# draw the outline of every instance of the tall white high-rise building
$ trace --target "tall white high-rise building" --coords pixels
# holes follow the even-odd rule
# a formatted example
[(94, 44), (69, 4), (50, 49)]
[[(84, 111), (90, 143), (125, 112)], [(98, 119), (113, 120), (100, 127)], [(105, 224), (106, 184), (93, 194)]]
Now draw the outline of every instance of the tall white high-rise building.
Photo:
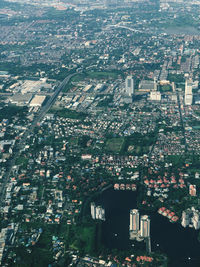
[(139, 231), (139, 211), (136, 209), (132, 209), (130, 212), (130, 231)]
[(200, 213), (197, 211), (196, 210), (193, 214), (192, 222), (195, 229), (196, 230), (198, 230), (200, 227)]
[(94, 202), (92, 202), (91, 205), (91, 213), (92, 219), (101, 220), (105, 221), (105, 209), (100, 206), (96, 206)]
[(143, 215), (144, 216), (141, 216), (140, 224), (140, 228), (141, 234), (140, 232), (141, 237), (150, 237), (150, 220), (148, 216), (147, 215)]
[(189, 225), (190, 221), (190, 213), (185, 211), (183, 211), (182, 214), (182, 219), (181, 223), (183, 227), (187, 227)]
[(154, 91), (157, 91), (157, 80), (154, 76)]
[(96, 206), (94, 202), (92, 202), (91, 205), (91, 213), (92, 219), (96, 219)]
[(127, 76), (125, 83), (125, 94), (129, 96), (130, 98), (134, 93), (134, 81), (132, 77), (133, 76)]
[(96, 209), (96, 219), (102, 220), (105, 221), (105, 211), (101, 206), (97, 206)]
[(193, 82), (190, 80), (186, 80), (185, 85), (185, 105), (191, 105), (193, 100), (193, 95), (192, 90)]

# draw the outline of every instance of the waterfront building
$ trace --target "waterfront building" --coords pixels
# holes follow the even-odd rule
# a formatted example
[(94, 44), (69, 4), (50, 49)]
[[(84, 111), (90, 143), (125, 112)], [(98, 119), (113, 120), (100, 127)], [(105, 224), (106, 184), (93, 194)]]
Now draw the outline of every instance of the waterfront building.
[(144, 237), (145, 238), (150, 236), (150, 220), (148, 216), (147, 215), (143, 215), (142, 217), (141, 215), (140, 226), (140, 233), (141, 237)]
[(97, 206), (96, 209), (96, 219), (102, 220), (105, 221), (105, 211), (101, 206)]
[(199, 211), (196, 211), (193, 213), (192, 222), (195, 229), (196, 230), (198, 230), (200, 227), (200, 215)]
[(92, 219), (95, 219), (96, 217), (96, 206), (94, 202), (92, 202), (91, 205), (91, 213)]
[(182, 212), (182, 220), (181, 224), (184, 228), (185, 227), (189, 226), (195, 228), (195, 230), (196, 230), (200, 229), (200, 211), (195, 209), (193, 206), (191, 209), (188, 209)]
[(139, 211), (136, 209), (132, 209), (130, 212), (130, 231), (139, 231)]
[(102, 220), (105, 221), (105, 209), (104, 209), (100, 206), (96, 206), (94, 202), (92, 202), (91, 205), (91, 213), (92, 219)]
[(182, 214), (182, 220), (181, 224), (183, 227), (187, 227), (189, 225), (190, 221), (190, 215), (187, 211), (183, 211)]

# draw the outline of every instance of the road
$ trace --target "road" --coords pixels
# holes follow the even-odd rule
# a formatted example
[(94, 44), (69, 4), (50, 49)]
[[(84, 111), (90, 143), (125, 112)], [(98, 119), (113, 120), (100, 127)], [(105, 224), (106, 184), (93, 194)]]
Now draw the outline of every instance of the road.
[(12, 169), (15, 164), (16, 160), (20, 153), (20, 152), (26, 144), (27, 138), (34, 130), (34, 129), (37, 125), (44, 117), (49, 110), (55, 102), (58, 96), (73, 76), (77, 74), (77, 71), (76, 73), (68, 75), (57, 88), (54, 93), (46, 103), (41, 109), (38, 115), (36, 115), (30, 126), (31, 127), (28, 127), (19, 141), (16, 145), (14, 149), (13, 155), (11, 160), (9, 160), (8, 165), (9, 163), (8, 168), (1, 187), (0, 192), (0, 206), (2, 207), (3, 202), (5, 198), (6, 186), (9, 180), (10, 174), (11, 176)]
[(120, 23), (112, 25), (107, 25), (105, 29), (114, 28), (119, 28), (126, 29), (133, 32), (138, 33), (144, 33), (144, 30), (135, 29), (122, 24), (121, 21)]
[(186, 140), (185, 129), (184, 125), (182, 112), (181, 107), (181, 105), (179, 93), (176, 89), (177, 100), (179, 109), (180, 118), (180, 122), (182, 130), (182, 132), (184, 140), (185, 148), (185, 152), (187, 152), (187, 144)]

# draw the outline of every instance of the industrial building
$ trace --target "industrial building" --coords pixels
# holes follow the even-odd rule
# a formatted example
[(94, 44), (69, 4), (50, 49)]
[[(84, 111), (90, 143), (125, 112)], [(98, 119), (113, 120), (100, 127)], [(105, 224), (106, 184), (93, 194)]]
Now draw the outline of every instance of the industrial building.
[(13, 104), (17, 105), (18, 106), (27, 106), (30, 102), (32, 98), (32, 94), (22, 94), (18, 93), (20, 94), (16, 94), (10, 97), (9, 98), (10, 103)]
[(150, 94), (150, 100), (155, 101), (161, 101), (161, 93), (158, 91), (151, 91)]
[(35, 95), (35, 96), (32, 100), (29, 105), (31, 106), (29, 107), (41, 107), (44, 102), (46, 98), (46, 96), (39, 95)]
[(150, 80), (142, 80), (139, 84), (139, 91), (144, 92), (149, 92), (153, 90), (154, 90), (154, 81)]

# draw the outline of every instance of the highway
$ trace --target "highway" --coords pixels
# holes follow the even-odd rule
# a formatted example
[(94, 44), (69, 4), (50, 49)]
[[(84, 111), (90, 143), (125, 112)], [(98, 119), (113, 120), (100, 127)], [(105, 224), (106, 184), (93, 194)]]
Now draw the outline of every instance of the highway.
[(34, 129), (37, 125), (44, 117), (55, 102), (58, 96), (73, 76), (77, 74), (77, 71), (76, 73), (68, 75), (61, 83), (50, 98), (42, 107), (38, 115), (36, 115), (31, 124), (26, 130), (21, 138), (17, 144), (15, 145), (14, 150), (12, 157), (13, 158), (8, 161), (8, 168), (0, 189), (0, 204), (1, 208), (3, 206), (3, 202), (5, 198), (6, 186), (9, 180), (10, 176), (12, 172), (12, 169), (15, 164), (17, 158), (20, 154), (20, 152), (26, 144), (27, 138), (34, 130)]

